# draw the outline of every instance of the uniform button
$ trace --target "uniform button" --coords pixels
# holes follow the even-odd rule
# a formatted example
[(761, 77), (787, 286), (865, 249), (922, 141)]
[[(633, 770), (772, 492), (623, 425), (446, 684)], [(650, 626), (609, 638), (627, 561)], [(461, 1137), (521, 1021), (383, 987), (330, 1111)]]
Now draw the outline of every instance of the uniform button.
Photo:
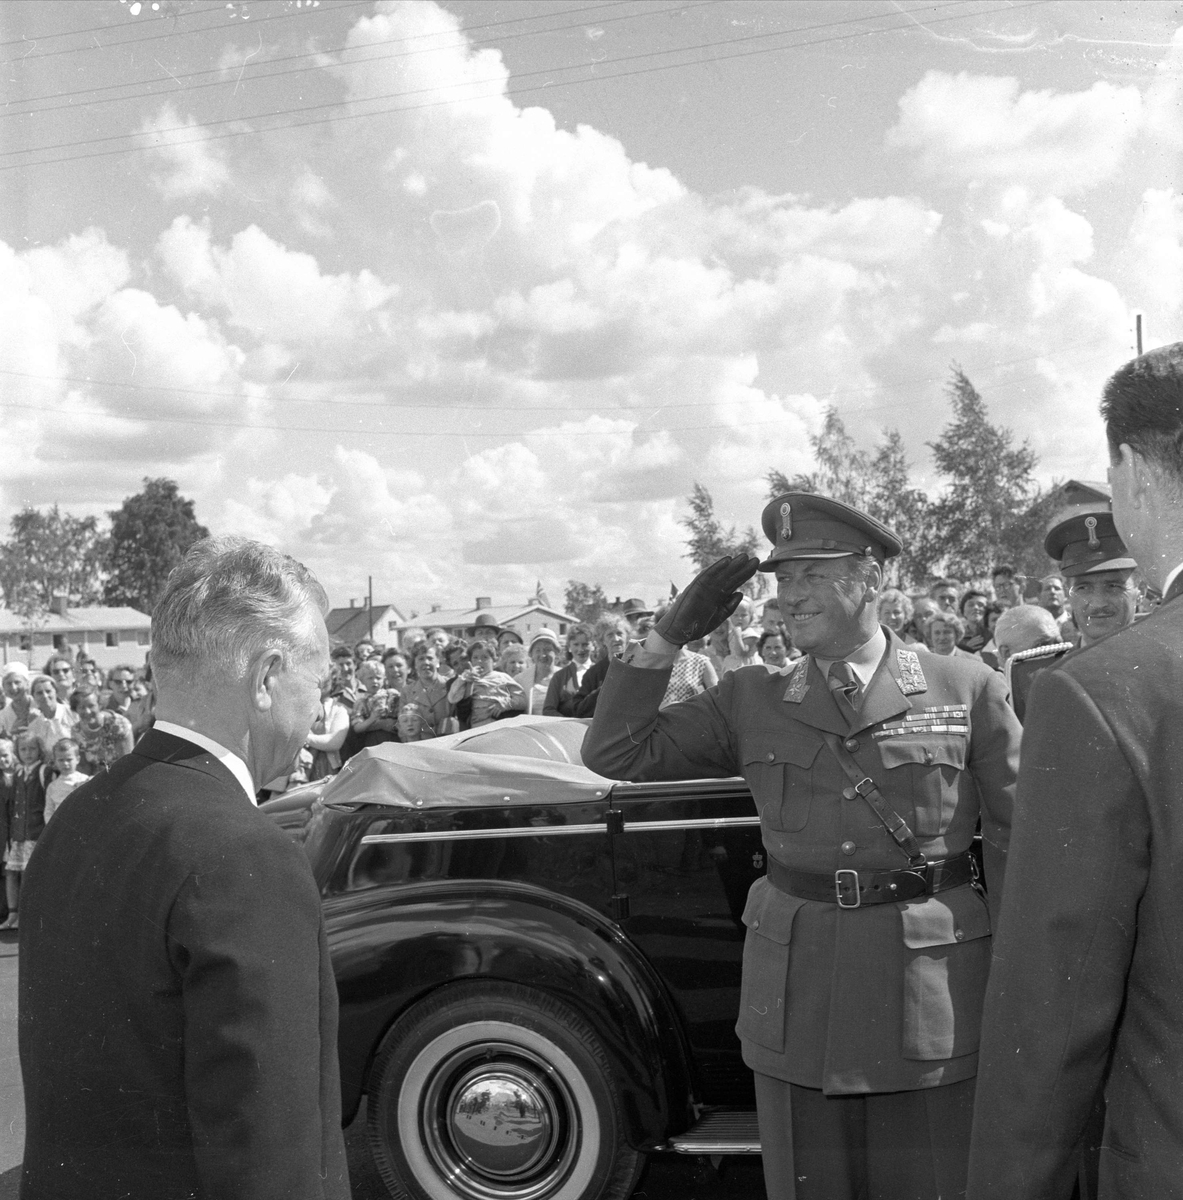
[(954, 937), (956, 941), (960, 941), (964, 940), (964, 934), (963, 930), (959, 929), (955, 929), (954, 933)]
[(752, 926), (753, 929), (759, 929), (760, 923), (758, 919), (753, 921)]
[(856, 844), (852, 841), (845, 841), (840, 848), (842, 853), (848, 856), (852, 855), (856, 852), (857, 848)]
[(775, 761), (775, 756), (774, 752), (768, 752), (766, 756), (768, 761), (771, 762)]
[(860, 744), (858, 740), (854, 738), (851, 738), (845, 741), (845, 747), (847, 751), (852, 752), (857, 751)]
[(842, 797), (847, 800), (855, 800), (858, 796), (857, 792), (853, 787), (849, 786), (842, 790)]

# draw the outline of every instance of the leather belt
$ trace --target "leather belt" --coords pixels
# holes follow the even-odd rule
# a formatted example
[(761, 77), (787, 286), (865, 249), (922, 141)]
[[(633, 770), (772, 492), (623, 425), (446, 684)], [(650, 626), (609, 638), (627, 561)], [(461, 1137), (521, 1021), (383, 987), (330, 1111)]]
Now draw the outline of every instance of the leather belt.
[(852, 869), (840, 869), (831, 874), (803, 872), (790, 869), (772, 859), (768, 860), (767, 878), (779, 890), (804, 900), (834, 903), (843, 908), (855, 908), (877, 904), (902, 902), (976, 882), (977, 865), (972, 853), (966, 851), (950, 858), (928, 861), (923, 867), (880, 871), (860, 871)]

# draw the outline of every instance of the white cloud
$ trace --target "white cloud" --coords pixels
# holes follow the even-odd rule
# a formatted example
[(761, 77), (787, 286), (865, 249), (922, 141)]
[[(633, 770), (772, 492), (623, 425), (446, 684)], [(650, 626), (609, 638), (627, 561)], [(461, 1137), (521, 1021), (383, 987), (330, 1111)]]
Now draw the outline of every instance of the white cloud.
[(1089, 188), (1113, 175), (1140, 127), (1143, 101), (1137, 87), (1117, 87), (1101, 80), (1084, 92), (1022, 91), (1019, 79), (930, 71), (899, 101), (900, 119), (887, 135), (888, 146), (918, 153), (921, 171), (947, 184), (1022, 184), (1042, 193), (1068, 194)]
[(218, 145), (209, 143), (209, 135), (191, 115), (182, 120), (171, 103), (165, 103), (154, 117), (143, 120), (140, 129), (140, 143), (153, 149), (153, 156), (161, 166), (156, 176), (156, 184), (166, 199), (216, 194), (229, 180), (230, 176), (223, 152)]
[(1177, 318), (1183, 308), (1183, 197), (1172, 188), (1146, 190), (1129, 232), (1128, 285), (1132, 293), (1147, 310), (1155, 315), (1156, 324), (1170, 328), (1172, 318)]

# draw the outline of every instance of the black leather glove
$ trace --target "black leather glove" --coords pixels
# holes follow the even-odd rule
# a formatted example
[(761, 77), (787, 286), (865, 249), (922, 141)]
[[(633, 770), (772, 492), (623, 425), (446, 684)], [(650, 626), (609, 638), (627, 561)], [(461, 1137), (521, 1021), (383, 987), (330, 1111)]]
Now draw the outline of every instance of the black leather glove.
[(757, 572), (759, 560), (746, 553), (720, 559), (704, 570), (680, 593), (653, 629), (668, 642), (680, 646), (705, 637), (732, 614), (743, 599), (743, 593), (738, 589)]

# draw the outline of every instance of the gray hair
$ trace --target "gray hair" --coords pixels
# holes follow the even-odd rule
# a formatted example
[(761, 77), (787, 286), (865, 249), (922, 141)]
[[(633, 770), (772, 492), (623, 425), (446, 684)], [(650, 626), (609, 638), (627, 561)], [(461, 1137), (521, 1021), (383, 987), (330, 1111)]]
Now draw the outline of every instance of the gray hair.
[(328, 609), (327, 595), (313, 574), (299, 562), (267, 545), (240, 537), (211, 537), (197, 541), (170, 575), (152, 614), (150, 659), (154, 672), (174, 682), (189, 682), (210, 675), (242, 679), (255, 656), (270, 649), (280, 650), (286, 661), (306, 660), (317, 651), (319, 626), (311, 614), (313, 609), (323, 615)]
[(1061, 639), (1060, 627), (1049, 611), (1037, 605), (1021, 604), (1004, 611), (999, 617), (995, 626), (994, 641), (998, 647), (1007, 646), (1011, 655), (1044, 644), (1058, 643)]

